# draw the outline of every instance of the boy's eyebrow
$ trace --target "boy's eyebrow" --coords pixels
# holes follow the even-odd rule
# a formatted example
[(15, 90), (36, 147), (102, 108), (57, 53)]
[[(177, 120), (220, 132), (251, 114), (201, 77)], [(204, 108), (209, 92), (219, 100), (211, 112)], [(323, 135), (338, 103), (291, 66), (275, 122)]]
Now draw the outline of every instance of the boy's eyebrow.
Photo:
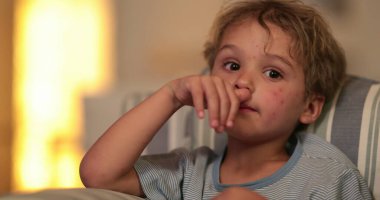
[(273, 54), (266, 52), (266, 56), (267, 55), (271, 57), (273, 57), (280, 60), (290, 67), (293, 68), (293, 64), (285, 57), (280, 55), (274, 54)]
[(218, 53), (219, 52), (225, 49), (233, 49), (238, 51), (239, 49), (235, 47), (237, 46), (230, 44), (226, 44), (224, 45), (220, 48), (218, 49)]
[[(266, 55), (273, 58), (277, 59), (281, 61), (287, 65), (291, 68), (293, 69), (293, 65), (292, 62), (289, 61), (286, 57), (279, 55), (271, 53), (265, 52), (265, 56)], [(235, 45), (231, 44), (227, 44), (223, 45), (220, 49), (219, 47), (218, 53), (219, 52), (225, 49), (231, 49), (237, 51), (239, 51), (239, 47), (238, 49)]]

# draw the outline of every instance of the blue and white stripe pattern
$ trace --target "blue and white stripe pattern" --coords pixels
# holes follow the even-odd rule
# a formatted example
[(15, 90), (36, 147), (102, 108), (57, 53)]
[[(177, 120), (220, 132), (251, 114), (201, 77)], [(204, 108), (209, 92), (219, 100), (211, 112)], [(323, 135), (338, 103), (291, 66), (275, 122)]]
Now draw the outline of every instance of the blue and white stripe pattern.
[[(346, 156), (333, 146), (317, 136), (309, 134), (304, 134), (300, 139), (288, 163), (277, 172), (271, 176), (260, 180), (235, 186), (244, 187), (256, 191), (269, 199), (350, 199), (354, 200), (361, 199), (372, 199), (366, 183), (355, 166)], [(222, 155), (218, 156), (208, 148), (202, 147), (190, 152), (184, 149), (175, 151), (170, 154), (143, 156), (136, 164), (135, 168), (139, 175), (142, 186), (145, 193), (149, 199), (210, 199), (215, 196), (224, 189), (230, 186), (219, 183), (219, 169)]]

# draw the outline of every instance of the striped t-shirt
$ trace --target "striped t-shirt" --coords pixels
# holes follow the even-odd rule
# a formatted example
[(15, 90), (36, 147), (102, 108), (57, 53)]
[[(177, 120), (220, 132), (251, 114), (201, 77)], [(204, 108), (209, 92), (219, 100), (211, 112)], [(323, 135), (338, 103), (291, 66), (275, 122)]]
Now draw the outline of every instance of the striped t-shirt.
[(289, 161), (272, 175), (257, 181), (236, 185), (227, 185), (219, 182), (219, 171), (223, 155), (219, 156), (207, 147), (202, 147), (192, 151), (181, 149), (176, 150), (168, 154), (142, 156), (135, 165), (143, 190), (148, 199), (160, 200), (161, 199), (187, 199), (191, 200), (210, 199), (214, 197), (226, 188), (233, 186), (244, 187), (255, 191), (269, 199), (351, 199), (355, 200), (362, 199), (372, 199), (366, 183), (353, 163), (340, 151), (335, 147), (317, 136), (310, 134), (299, 134), (294, 144), (290, 148), (292, 151)]

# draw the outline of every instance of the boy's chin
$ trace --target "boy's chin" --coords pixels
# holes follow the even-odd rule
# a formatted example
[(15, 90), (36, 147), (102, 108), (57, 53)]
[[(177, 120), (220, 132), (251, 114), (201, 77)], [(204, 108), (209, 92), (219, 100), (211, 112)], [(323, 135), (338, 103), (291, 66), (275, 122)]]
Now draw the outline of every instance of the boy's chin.
[(265, 135), (262, 135), (252, 130), (246, 130), (239, 128), (229, 128), (225, 131), (227, 135), (227, 137), (232, 139), (241, 141), (245, 143), (258, 142), (256, 141), (261, 140), (261, 138), (265, 138)]
[(236, 135), (240, 135), (246, 137), (254, 136), (258, 134), (263, 134), (262, 127), (255, 123), (252, 123), (252, 121), (237, 119), (236, 119), (234, 123), (234, 126), (230, 127), (226, 127), (225, 133), (226, 132), (227, 134)]
[(229, 128), (225, 131), (227, 135), (229, 140), (233, 140), (238, 141), (245, 144), (255, 145), (269, 142), (273, 141), (286, 139), (287, 135), (286, 134), (278, 133), (278, 134), (271, 132), (263, 132), (258, 130), (252, 129), (248, 130), (240, 128)]

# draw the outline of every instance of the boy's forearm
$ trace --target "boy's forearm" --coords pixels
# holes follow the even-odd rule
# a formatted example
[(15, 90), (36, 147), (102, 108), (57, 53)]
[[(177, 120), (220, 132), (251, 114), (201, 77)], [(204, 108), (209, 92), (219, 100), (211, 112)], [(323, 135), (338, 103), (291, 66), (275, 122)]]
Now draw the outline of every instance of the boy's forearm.
[(175, 103), (172, 91), (167, 87), (163, 87), (145, 100), (140, 104), (125, 114), (110, 127), (89, 150), (82, 161), (81, 166), (81, 175), (83, 179), (93, 179), (90, 177), (97, 177), (95, 181), (107, 182), (117, 181), (128, 173), (132, 169), (134, 164), (154, 135), (159, 129), (181, 105)]

